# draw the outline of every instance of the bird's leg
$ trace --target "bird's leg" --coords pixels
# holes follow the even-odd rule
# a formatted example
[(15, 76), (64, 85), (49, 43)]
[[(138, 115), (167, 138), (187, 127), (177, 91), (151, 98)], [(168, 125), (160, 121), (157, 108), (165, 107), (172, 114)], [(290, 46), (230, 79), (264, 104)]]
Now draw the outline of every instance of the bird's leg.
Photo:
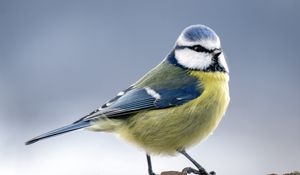
[(150, 155), (146, 154), (148, 167), (148, 174), (151, 175), (157, 175), (153, 172), (152, 167), (151, 159)]
[(183, 169), (183, 172), (190, 174), (191, 173), (202, 175), (213, 175), (217, 174), (213, 171), (212, 171), (209, 173), (207, 173), (205, 169), (188, 154), (187, 153), (184, 149), (182, 150), (178, 150), (178, 152), (182, 154), (188, 159), (196, 166), (198, 170), (195, 169), (190, 167), (187, 167)]

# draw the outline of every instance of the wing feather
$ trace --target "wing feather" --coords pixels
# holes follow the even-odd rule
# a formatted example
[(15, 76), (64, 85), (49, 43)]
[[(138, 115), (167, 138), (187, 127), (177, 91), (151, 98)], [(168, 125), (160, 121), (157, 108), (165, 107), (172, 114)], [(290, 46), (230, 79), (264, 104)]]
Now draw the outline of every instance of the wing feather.
[[(125, 90), (121, 92), (115, 97), (110, 100), (101, 107), (101, 108), (94, 111), (93, 112), (77, 121), (86, 120), (96, 120), (101, 117), (116, 118), (120, 119), (127, 118), (136, 113), (145, 110), (157, 110), (181, 105), (190, 101), (200, 96), (204, 89), (198, 84), (201, 84), (197, 78), (193, 77), (188, 74), (187, 70), (180, 68), (168, 63), (166, 60), (157, 67), (144, 76), (143, 78), (136, 83)], [(174, 56), (174, 54), (170, 54), (170, 56)]]

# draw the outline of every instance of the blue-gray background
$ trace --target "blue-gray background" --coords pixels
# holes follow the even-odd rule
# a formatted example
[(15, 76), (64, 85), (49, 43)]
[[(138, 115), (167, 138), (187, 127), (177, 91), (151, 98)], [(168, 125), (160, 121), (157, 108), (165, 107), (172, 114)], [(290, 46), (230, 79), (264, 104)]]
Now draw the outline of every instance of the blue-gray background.
[[(110, 134), (80, 131), (51, 139), (29, 146), (24, 146), (24, 141), (41, 133), (69, 123), (88, 113), (112, 97), (119, 91), (127, 87), (161, 61), (171, 48), (182, 29), (191, 24), (206, 24), (215, 30), (219, 35), (226, 53), (231, 73), (231, 103), (228, 111), (214, 135), (204, 142), (190, 149), (190, 153), (209, 170), (214, 170), (220, 174), (242, 174), (249, 175), (275, 172), (280, 173), (300, 169), (300, 97), (299, 93), (300, 85), (299, 79), (300, 71), (299, 45), (300, 33), (300, 1), (294, 0), (276, 1), (272, 0), (232, 1), (172, 1), (73, 1), (69, 0), (55, 1), (30, 1), (0, 0), (0, 174), (11, 175), (47, 175), (118, 174), (122, 173), (136, 175), (147, 174), (144, 152)], [(175, 157), (153, 157), (154, 169), (158, 172), (165, 170), (178, 170), (191, 164), (181, 156)]]

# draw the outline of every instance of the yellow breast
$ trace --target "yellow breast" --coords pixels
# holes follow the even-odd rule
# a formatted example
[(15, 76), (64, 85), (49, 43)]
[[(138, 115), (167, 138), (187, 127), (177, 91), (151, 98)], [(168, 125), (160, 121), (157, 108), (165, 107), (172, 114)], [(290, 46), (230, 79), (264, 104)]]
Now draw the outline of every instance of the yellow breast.
[(189, 147), (205, 138), (216, 128), (225, 112), (229, 102), (229, 91), (228, 86), (229, 76), (224, 73), (213, 73), (207, 72), (191, 71), (190, 74), (196, 77), (200, 80), (201, 84), (199, 84), (204, 90), (199, 97), (183, 105), (176, 107), (164, 109), (142, 112), (132, 117), (119, 127), (116, 131), (122, 137), (127, 140), (136, 144), (144, 149), (148, 152), (153, 154), (174, 154), (179, 149), (183, 149)]
[(196, 106), (197, 110), (196, 110), (195, 114), (198, 120), (200, 126), (198, 136), (197, 134), (199, 140), (195, 139), (196, 142), (205, 138), (217, 127), (221, 119), (224, 115), (228, 106), (230, 100), (229, 91), (229, 84), (228, 86), (229, 79), (229, 75), (224, 73), (218, 73), (193, 71), (191, 74), (196, 77), (200, 80), (204, 90), (200, 97), (192, 101), (190, 105), (192, 106)]

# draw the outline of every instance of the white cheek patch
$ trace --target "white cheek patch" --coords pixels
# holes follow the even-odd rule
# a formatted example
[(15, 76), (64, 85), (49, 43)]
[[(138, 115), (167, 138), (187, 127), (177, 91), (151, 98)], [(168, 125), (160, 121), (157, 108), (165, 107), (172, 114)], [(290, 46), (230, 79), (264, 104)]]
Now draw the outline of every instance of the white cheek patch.
[(225, 71), (229, 73), (229, 69), (226, 61), (223, 52), (219, 57), (219, 63), (223, 68), (224, 66)]
[(203, 70), (208, 67), (212, 62), (212, 60), (210, 54), (206, 53), (196, 52), (191, 50), (187, 48), (183, 49), (179, 49), (175, 50), (175, 57), (178, 63), (183, 66), (187, 68), (194, 69), (198, 69)]

